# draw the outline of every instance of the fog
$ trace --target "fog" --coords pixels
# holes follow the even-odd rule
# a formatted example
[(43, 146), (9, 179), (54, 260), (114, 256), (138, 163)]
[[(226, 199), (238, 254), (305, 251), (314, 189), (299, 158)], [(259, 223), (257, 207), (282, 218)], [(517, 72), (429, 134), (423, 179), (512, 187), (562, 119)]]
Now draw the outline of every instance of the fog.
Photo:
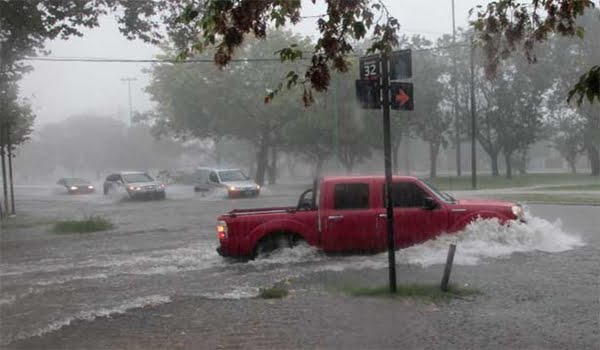
[[(85, 60), (89, 58), (148, 60), (165, 53), (159, 48), (138, 40), (127, 40), (119, 31), (115, 19), (109, 15), (102, 18), (98, 28), (84, 31), (84, 36), (47, 42), (48, 56), (59, 61), (30, 60), (33, 69), (20, 83), (21, 95), (32, 103), (36, 118), (31, 140), (19, 148), (16, 163), (17, 182), (51, 181), (64, 175), (100, 178), (108, 172), (120, 169), (161, 170), (189, 173), (195, 166), (206, 165), (240, 167), (260, 182), (275, 182), (279, 179), (304, 179), (323, 174), (372, 172), (382, 166), (379, 111), (361, 109), (354, 101), (354, 81), (358, 76), (358, 68), (353, 64), (348, 74), (333, 76), (334, 82), (326, 94), (320, 94), (312, 109), (302, 109), (298, 91), (285, 91), (278, 98), (286, 103), (263, 104), (264, 93), (277, 85), (288, 71), (301, 66), (271, 62), (245, 66), (232, 64), (220, 73), (211, 62), (178, 65), (134, 62), (92, 62), (60, 61), (65, 58)], [(450, 0), (442, 5), (413, 0), (386, 2), (391, 14), (399, 19), (402, 46), (413, 48), (415, 111), (392, 114), (394, 172), (434, 177), (457, 172), (454, 128), (462, 129), (459, 145), (462, 155), (460, 170), (470, 169), (469, 106), (469, 88), (468, 10), (486, 1), (456, 1), (456, 26), (458, 30), (458, 125), (452, 111), (453, 92), (450, 88), (452, 15)], [(552, 56), (551, 62), (529, 67), (518, 53), (510, 62), (505, 85), (484, 80), (482, 52), (477, 52), (477, 110), (481, 124), (489, 133), (479, 135), (476, 147), (477, 170), (491, 174), (534, 171), (585, 171), (595, 164), (592, 155), (582, 152), (581, 135), (589, 123), (587, 106), (564, 119), (567, 104), (554, 104), (554, 100), (563, 101), (570, 83), (565, 79), (539, 81), (546, 70), (562, 67), (564, 58)], [(270, 35), (268, 40), (240, 48), (238, 57), (268, 57), (288, 41), (307, 36), (316, 38), (316, 16), (324, 12), (324, 6), (305, 1), (302, 23), (289, 28), (296, 36), (284, 31)], [(503, 94), (512, 94), (510, 100), (531, 101), (528, 106), (505, 107)], [(598, 56), (597, 50), (588, 55), (588, 46), (581, 45), (582, 54), (591, 62)], [(130, 79), (132, 101), (129, 105), (128, 84), (123, 79)], [(551, 45), (574, 45), (557, 41)], [(129, 108), (138, 119), (132, 121)]]
[[(143, 91), (150, 78), (142, 71), (151, 64), (125, 63), (34, 62), (30, 62), (34, 70), (21, 81), (21, 95), (32, 100), (37, 116), (37, 125), (62, 120), (71, 116), (84, 113), (99, 113), (125, 121), (128, 119), (127, 85), (120, 78), (131, 77), (138, 79), (132, 85), (133, 110), (145, 111), (152, 107), (149, 96)], [(151, 59), (160, 52), (158, 48), (138, 40), (128, 40), (120, 33), (113, 17), (107, 16), (100, 21), (100, 27), (84, 31), (84, 36), (80, 38), (74, 37), (67, 41), (59, 40), (48, 42), (47, 47), (52, 57)], [(433, 38), (452, 31), (451, 2), (447, 1), (441, 6), (417, 0), (385, 1), (393, 15), (397, 17), (402, 25), (402, 32), (409, 35), (420, 34)], [(466, 26), (469, 9), (486, 1), (462, 0), (456, 2), (456, 18), (457, 26)], [(315, 18), (306, 18), (293, 30), (304, 35), (315, 36)], [(324, 12), (323, 6), (314, 5), (309, 1), (304, 0), (305, 5), (304, 16), (313, 16)]]

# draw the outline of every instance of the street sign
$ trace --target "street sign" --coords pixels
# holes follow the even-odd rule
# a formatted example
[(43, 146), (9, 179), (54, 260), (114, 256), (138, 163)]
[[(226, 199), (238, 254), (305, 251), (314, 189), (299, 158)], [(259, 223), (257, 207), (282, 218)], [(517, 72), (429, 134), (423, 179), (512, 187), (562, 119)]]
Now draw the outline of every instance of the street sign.
[(390, 55), (390, 80), (397, 80), (410, 79), (412, 76), (412, 69), (411, 50), (409, 49), (392, 52)]
[(378, 80), (356, 80), (356, 94), (359, 102), (362, 108), (367, 109), (381, 109), (381, 96), (379, 82)]
[(405, 110), (412, 111), (414, 108), (413, 87), (413, 83), (395, 82), (390, 82), (390, 90), (391, 96), (390, 107), (395, 110)]
[(380, 64), (381, 60), (379, 55), (371, 55), (369, 56), (364, 56), (359, 59), (360, 71), (360, 80), (378, 80), (380, 76)]

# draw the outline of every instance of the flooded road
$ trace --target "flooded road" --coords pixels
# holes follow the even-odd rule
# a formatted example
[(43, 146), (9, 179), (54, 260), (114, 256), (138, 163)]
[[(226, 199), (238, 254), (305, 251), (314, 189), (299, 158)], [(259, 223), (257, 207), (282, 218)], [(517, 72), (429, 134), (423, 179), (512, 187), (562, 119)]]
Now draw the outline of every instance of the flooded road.
[[(275, 186), (267, 189), (257, 198), (228, 200), (218, 196), (202, 197), (186, 186), (169, 186), (167, 199), (163, 201), (130, 201), (98, 194), (68, 196), (46, 186), (17, 187), (18, 210), (23, 219), (49, 223), (57, 219), (76, 219), (94, 215), (107, 216), (116, 226), (110, 231), (87, 234), (52, 234), (49, 224), (31, 224), (2, 230), (0, 247), (0, 336), (2, 346), (36, 336), (49, 334), (80, 319), (90, 321), (102, 316), (118, 314), (136, 308), (172, 303), (182, 297), (200, 298), (204, 300), (249, 298), (257, 295), (259, 288), (292, 279), (324, 280), (342, 272), (383, 271), (387, 265), (387, 256), (383, 254), (366, 256), (330, 257), (309, 246), (277, 252), (268, 259), (260, 259), (247, 263), (236, 263), (225, 260), (216, 254), (217, 239), (214, 226), (217, 215), (235, 208), (294, 205), (303, 186)], [(595, 271), (589, 271), (590, 258), (600, 247), (598, 207), (534, 206), (529, 209), (528, 223), (504, 227), (493, 221), (476, 222), (458, 235), (447, 236), (399, 251), (398, 258), (401, 273), (406, 266), (422, 269), (443, 264), (449, 242), (458, 242), (458, 249), (454, 264), (467, 267), (477, 273), (477, 266), (489, 266), (501, 261), (510, 263), (517, 253), (542, 259), (567, 254), (573, 258), (569, 269), (584, 268), (591, 277)]]

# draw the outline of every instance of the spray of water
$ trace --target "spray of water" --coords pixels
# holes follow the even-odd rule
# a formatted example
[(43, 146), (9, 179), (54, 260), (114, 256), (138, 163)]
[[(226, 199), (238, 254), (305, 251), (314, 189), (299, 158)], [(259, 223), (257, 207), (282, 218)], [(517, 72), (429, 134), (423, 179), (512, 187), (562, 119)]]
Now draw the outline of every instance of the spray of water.
[[(527, 223), (512, 222), (508, 225), (501, 225), (497, 219), (478, 220), (468, 225), (465, 230), (452, 234), (444, 234), (426, 242), (403, 249), (397, 255), (397, 264), (406, 264), (419, 265), (423, 267), (445, 263), (448, 246), (452, 243), (457, 244), (457, 248), (454, 263), (458, 265), (475, 265), (486, 259), (508, 257), (512, 254), (539, 251), (554, 253), (570, 250), (584, 245), (582, 239), (563, 230), (560, 220), (552, 222), (536, 217), (528, 216)], [(356, 270), (368, 268), (387, 268), (387, 253), (377, 255), (360, 259), (346, 258), (323, 265), (317, 270), (328, 271), (342, 271), (348, 269)]]

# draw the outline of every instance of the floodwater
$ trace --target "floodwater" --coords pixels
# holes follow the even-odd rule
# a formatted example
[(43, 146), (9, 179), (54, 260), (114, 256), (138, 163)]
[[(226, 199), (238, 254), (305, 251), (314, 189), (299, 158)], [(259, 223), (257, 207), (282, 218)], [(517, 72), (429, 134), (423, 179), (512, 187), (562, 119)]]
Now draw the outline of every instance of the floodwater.
[[(311, 247), (305, 246), (282, 250), (246, 263), (233, 262), (222, 258), (216, 253), (217, 240), (214, 225), (216, 216), (235, 208), (294, 205), (303, 186), (277, 186), (266, 188), (259, 198), (227, 200), (220, 194), (204, 196), (194, 193), (190, 186), (168, 186), (166, 201), (129, 201), (117, 196), (104, 196), (100, 193), (87, 195), (69, 196), (50, 186), (16, 187), (18, 211), (30, 219), (78, 218), (93, 215), (109, 217), (117, 226), (111, 231), (88, 234), (56, 234), (49, 232), (49, 225), (6, 229), (1, 233), (0, 254), (0, 319), (1, 345), (54, 331), (76, 320), (91, 320), (97, 317), (123, 312), (132, 308), (168, 303), (176, 296), (202, 296), (208, 298), (248, 298), (256, 296), (260, 288), (278, 282), (318, 272), (370, 269), (384, 269), (387, 265), (387, 255), (330, 257)], [(540, 217), (533, 210), (527, 213), (528, 223), (503, 226), (494, 221), (479, 221), (472, 224), (464, 231), (401, 250), (397, 255), (398, 264), (428, 266), (444, 263), (449, 243), (457, 243), (458, 247), (454, 262), (458, 265), (492, 264), (495, 259), (509, 259), (513, 253), (558, 253), (579, 248), (586, 244), (577, 232), (572, 232), (557, 219), (549, 221)]]

